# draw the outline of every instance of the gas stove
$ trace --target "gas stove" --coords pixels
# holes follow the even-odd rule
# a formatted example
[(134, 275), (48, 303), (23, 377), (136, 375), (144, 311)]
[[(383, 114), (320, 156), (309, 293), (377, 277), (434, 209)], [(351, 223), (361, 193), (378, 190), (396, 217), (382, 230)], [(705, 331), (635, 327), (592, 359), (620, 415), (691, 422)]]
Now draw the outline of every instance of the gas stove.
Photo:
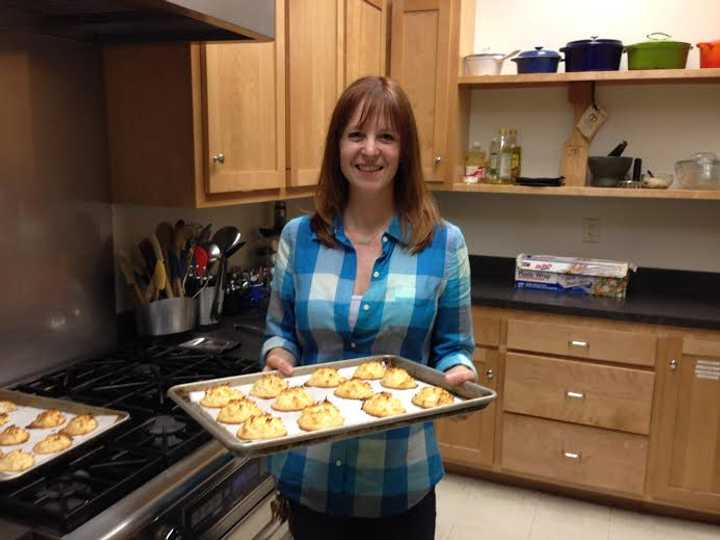
[[(211, 436), (167, 397), (167, 389), (173, 385), (258, 371), (257, 348), (259, 335), (230, 350), (211, 352), (180, 347), (178, 338), (136, 342), (114, 353), (85, 360), (12, 386), (14, 390), (130, 412), (130, 420), (96, 441), (87, 444), (35, 472), (0, 486), (0, 517), (31, 527), (34, 533), (48, 538), (85, 537), (85, 531), (95, 530), (93, 521), (103, 522), (102, 535), (114, 524), (126, 521), (129, 501), (134, 500), (152, 484), (155, 491), (163, 492), (162, 476), (166, 483), (186, 482), (187, 491), (221, 469), (234, 472), (245, 479), (244, 488), (248, 492), (269, 479), (258, 463), (244, 464), (211, 440)], [(155, 497), (157, 515), (145, 516), (153, 522), (172, 503), (164, 492), (165, 501)], [(176, 529), (188, 528), (191, 524), (173, 524)], [(242, 469), (253, 470), (252, 479)], [(170, 471), (175, 471), (175, 479), (170, 478)], [(226, 506), (234, 501), (225, 501)]]

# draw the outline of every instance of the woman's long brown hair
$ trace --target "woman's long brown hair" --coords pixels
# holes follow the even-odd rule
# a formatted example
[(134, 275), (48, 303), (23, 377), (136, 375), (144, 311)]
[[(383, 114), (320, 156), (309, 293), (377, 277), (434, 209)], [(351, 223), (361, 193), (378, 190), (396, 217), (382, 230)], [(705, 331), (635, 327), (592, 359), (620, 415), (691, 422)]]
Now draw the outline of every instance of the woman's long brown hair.
[(426, 186), (421, 164), (419, 141), (415, 119), (407, 96), (395, 80), (384, 77), (370, 76), (359, 79), (346, 88), (335, 106), (326, 139), (318, 186), (315, 196), (315, 212), (311, 219), (311, 226), (321, 242), (330, 248), (337, 245), (333, 231), (333, 219), (342, 215), (349, 201), (349, 183), (340, 170), (340, 140), (344, 131), (357, 109), (361, 107), (359, 128), (374, 119), (383, 120), (399, 135), (400, 145), (399, 165), (394, 182), (394, 204), (411, 252), (415, 253), (421, 250), (431, 241), (433, 228), (440, 220), (438, 209)]

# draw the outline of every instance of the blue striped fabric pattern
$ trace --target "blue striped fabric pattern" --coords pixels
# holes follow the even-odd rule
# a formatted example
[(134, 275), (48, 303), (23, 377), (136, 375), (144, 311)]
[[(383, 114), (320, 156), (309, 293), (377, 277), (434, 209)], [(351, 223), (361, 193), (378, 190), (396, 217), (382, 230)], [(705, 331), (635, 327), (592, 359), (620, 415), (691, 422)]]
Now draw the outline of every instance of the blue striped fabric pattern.
[[(470, 295), (470, 272), (467, 248), (460, 229), (446, 221), (435, 227), (431, 243), (417, 254), (408, 252), (398, 217), (393, 218), (382, 238), (382, 253), (374, 265), (368, 290), (364, 293), (354, 330), (349, 326), (349, 312), (355, 277), (356, 253), (339, 220), (335, 222), (335, 235), (340, 247), (328, 248), (320, 243), (311, 228), (309, 216), (290, 220), (283, 230), (276, 259), (261, 364), (271, 348), (282, 347), (293, 353), (299, 366), (380, 354), (398, 355), (444, 371), (456, 365), (464, 365), (473, 370), (472, 358), (473, 344)], [(269, 465), (284, 495), (314, 510), (331, 514), (376, 517), (397, 514), (413, 506), (442, 478), (443, 470), (432, 423), (424, 423), (340, 442), (319, 444), (269, 456)]]

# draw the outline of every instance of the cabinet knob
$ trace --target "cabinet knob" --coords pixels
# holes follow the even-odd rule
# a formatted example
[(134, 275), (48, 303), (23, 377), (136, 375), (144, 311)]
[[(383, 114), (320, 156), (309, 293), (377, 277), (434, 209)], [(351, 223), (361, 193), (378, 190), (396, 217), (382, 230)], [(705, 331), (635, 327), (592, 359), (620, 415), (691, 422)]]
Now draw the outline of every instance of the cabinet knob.
[(676, 359), (672, 359), (670, 363), (670, 369), (672, 370), (676, 370), (678, 366), (678, 362)]
[(578, 462), (581, 461), (582, 457), (582, 453), (578, 451), (579, 452), (575, 452), (563, 451), (563, 456), (568, 459), (574, 461)]
[(438, 166), (442, 161), (442, 156), (437, 155), (437, 156), (434, 157), (433, 162), (434, 166)]
[(218, 153), (220, 154), (213, 155), (212, 158), (213, 162), (224, 164), (225, 160), (225, 157), (223, 153)]
[(488, 369), (486, 372), (487, 379), (491, 380), (494, 379), (494, 373), (493, 369)]

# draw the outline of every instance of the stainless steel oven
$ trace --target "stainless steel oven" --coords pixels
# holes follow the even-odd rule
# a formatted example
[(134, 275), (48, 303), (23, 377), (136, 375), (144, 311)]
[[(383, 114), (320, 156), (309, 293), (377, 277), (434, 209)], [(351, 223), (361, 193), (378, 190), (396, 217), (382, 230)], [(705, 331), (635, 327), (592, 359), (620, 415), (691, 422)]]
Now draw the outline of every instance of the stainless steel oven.
[(137, 343), (115, 353), (87, 359), (15, 384), (12, 388), (22, 392), (92, 404), (112, 406), (130, 413), (130, 420), (103, 439), (79, 448), (54, 464), (48, 464), (35, 474), (4, 484), (0, 494), (0, 527), (4, 540), (11, 538), (94, 540), (147, 539), (159, 540), (218, 539), (280, 539), (287, 534), (287, 526), (283, 519), (273, 513), (274, 485), (261, 460), (240, 458), (229, 452), (172, 402), (166, 395), (168, 387), (179, 383), (257, 371), (257, 344), (244, 334), (241, 347), (217, 352), (189, 350), (167, 340)]

